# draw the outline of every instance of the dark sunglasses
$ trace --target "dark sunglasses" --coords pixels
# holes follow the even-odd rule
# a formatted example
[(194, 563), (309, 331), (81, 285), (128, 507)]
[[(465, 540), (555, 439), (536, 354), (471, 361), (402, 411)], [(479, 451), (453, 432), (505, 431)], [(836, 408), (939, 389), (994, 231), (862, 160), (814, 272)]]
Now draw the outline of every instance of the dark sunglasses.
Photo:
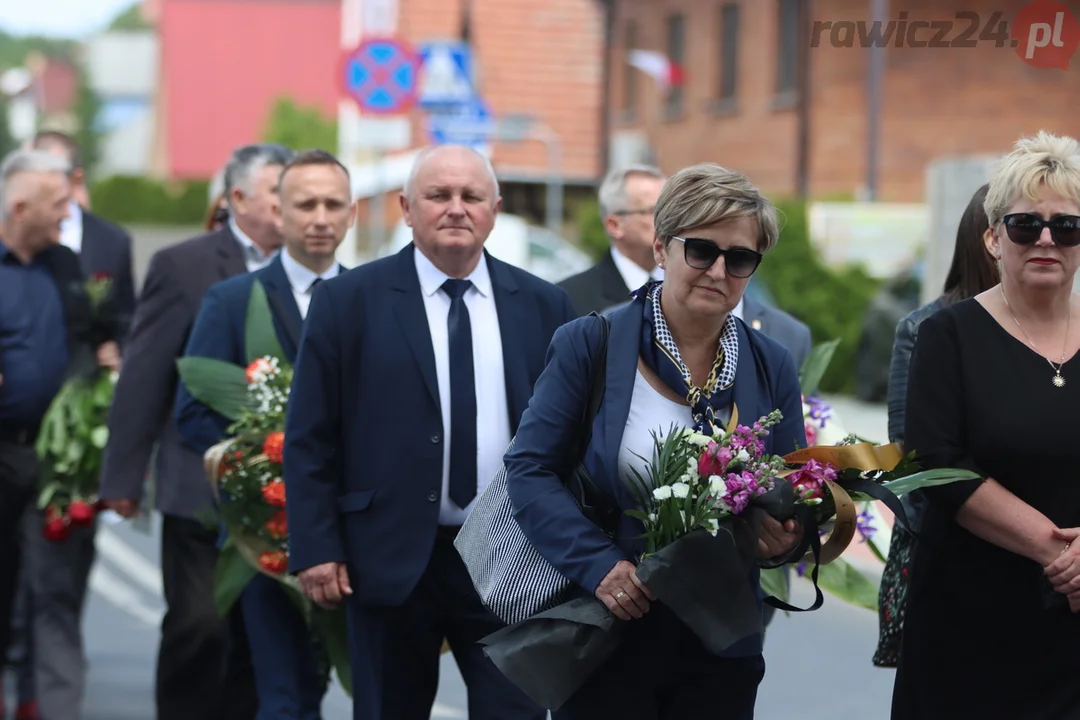
[(1012, 242), (1019, 245), (1031, 245), (1038, 241), (1044, 228), (1049, 228), (1052, 240), (1057, 245), (1068, 247), (1080, 246), (1080, 217), (1072, 215), (1062, 215), (1046, 220), (1032, 213), (1015, 213), (1003, 216), (1002, 222), (1005, 226), (1007, 235)]
[(672, 240), (677, 240), (683, 243), (685, 262), (692, 268), (700, 270), (707, 270), (714, 264), (719, 257), (724, 256), (726, 272), (735, 278), (748, 278), (756, 271), (763, 257), (761, 253), (745, 248), (737, 247), (724, 250), (710, 240), (672, 236)]

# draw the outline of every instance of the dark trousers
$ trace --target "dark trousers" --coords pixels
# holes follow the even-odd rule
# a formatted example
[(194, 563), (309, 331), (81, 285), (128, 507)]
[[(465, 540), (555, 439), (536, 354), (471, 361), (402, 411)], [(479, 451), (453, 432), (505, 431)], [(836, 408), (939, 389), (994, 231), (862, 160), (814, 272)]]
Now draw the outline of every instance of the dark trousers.
[(618, 649), (553, 716), (554, 720), (593, 720), (597, 718), (615, 718), (625, 720), (753, 720), (757, 689), (764, 676), (765, 663), (761, 654), (738, 658), (723, 658), (708, 653), (694, 634), (662, 604), (654, 603), (645, 618), (632, 621)]
[(454, 530), (441, 527), (427, 569), (407, 601), (400, 607), (375, 607), (349, 602), (348, 611), (354, 692), (354, 720), (429, 720), (438, 687), (441, 645), (447, 639), (468, 689), (468, 717), (472, 720), (544, 720), (546, 713), (511, 684), (486, 657), (477, 641), (505, 626), (484, 607), (453, 544)]
[(32, 444), (19, 444), (0, 442), (0, 658), (6, 658), (12, 635), (12, 621), (20, 577), (20, 569), (22, 558), (22, 519), (34, 496), (38, 479), (39, 463)]
[(258, 708), (250, 656), (240, 610), (237, 605), (224, 620), (218, 614), (214, 599), (219, 532), (191, 519), (167, 515), (163, 517), (162, 551), (163, 584), (167, 610), (163, 620), (157, 667), (156, 688), (157, 720), (255, 720)]
[(325, 691), (311, 632), (297, 605), (289, 598), (283, 584), (259, 573), (241, 594), (240, 602), (254, 669), (259, 703), (258, 720), (321, 720), (321, 705)]
[(42, 717), (51, 720), (77, 720), (81, 715), (87, 669), (83, 643), (82, 621), (89, 577), (96, 555), (95, 544), (96, 522), (86, 527), (72, 527), (69, 537), (60, 543), (49, 540), (43, 536), (44, 513), (32, 507), (24, 517), (24, 562), (20, 609), (25, 653), (19, 671), (19, 703), (36, 700)]

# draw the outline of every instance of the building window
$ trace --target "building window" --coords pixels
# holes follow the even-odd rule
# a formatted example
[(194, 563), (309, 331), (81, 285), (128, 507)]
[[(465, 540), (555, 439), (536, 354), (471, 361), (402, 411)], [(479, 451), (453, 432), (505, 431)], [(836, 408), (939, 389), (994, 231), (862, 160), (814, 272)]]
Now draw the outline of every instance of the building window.
[(776, 91), (778, 95), (793, 95), (797, 92), (798, 36), (799, 6), (800, 0), (778, 0), (777, 47), (777, 64)]
[[(637, 103), (637, 88), (638, 76), (637, 69), (627, 62), (624, 69), (623, 102), (622, 107), (624, 116), (631, 119), (634, 115)], [(637, 48), (637, 27), (635, 22), (627, 22), (625, 29), (625, 40), (624, 57), (629, 58), (631, 52)]]
[[(680, 67), (685, 67), (685, 23), (683, 14), (675, 14), (668, 17), (667, 38), (667, 51), (668, 59)], [(669, 117), (682, 115), (684, 108), (684, 90), (682, 82), (673, 84), (668, 91), (666, 109)]]
[(738, 47), (740, 7), (737, 3), (731, 2), (720, 6), (720, 31), (719, 56), (720, 66), (718, 94), (718, 99), (725, 104), (734, 102), (737, 91), (738, 59)]

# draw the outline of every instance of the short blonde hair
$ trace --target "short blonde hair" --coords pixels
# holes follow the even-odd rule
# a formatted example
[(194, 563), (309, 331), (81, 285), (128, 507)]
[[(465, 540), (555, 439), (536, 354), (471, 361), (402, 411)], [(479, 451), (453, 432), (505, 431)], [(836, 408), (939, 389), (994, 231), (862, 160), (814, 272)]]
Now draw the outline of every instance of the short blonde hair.
[(704, 163), (685, 168), (672, 175), (665, 184), (655, 207), (654, 218), (655, 232), (665, 245), (674, 237), (684, 231), (713, 224), (724, 220), (742, 217), (753, 217), (757, 222), (759, 229), (758, 251), (766, 252), (776, 245), (779, 233), (776, 209), (743, 174), (711, 163)]
[(1035, 135), (1022, 138), (1016, 142), (1012, 151), (1001, 159), (990, 182), (984, 208), (991, 228), (998, 225), (1013, 204), (1022, 196), (1036, 200), (1043, 185), (1061, 195), (1080, 203), (1080, 144), (1072, 137), (1055, 135), (1045, 131), (1040, 131)]

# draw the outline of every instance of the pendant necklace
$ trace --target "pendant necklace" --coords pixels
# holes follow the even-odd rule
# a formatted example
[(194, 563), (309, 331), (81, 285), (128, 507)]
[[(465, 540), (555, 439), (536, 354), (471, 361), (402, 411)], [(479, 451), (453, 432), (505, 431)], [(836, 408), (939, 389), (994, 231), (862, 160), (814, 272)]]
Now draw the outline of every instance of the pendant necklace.
[(1066, 382), (1061, 372), (1065, 360), (1068, 344), (1071, 319), (1071, 300), (1067, 320), (1065, 340), (1063, 344), (1063, 348), (1059, 363), (1056, 365), (1042, 354), (1023, 328), (1012, 310), (1010, 305), (1004, 292), (1003, 286), (999, 285), (1002, 297), (1011, 316), (1025, 338), (1034, 351), (1045, 359), (1056, 372), (1052, 379), (1052, 384), (1056, 387), (1061, 388), (1065, 386)]

